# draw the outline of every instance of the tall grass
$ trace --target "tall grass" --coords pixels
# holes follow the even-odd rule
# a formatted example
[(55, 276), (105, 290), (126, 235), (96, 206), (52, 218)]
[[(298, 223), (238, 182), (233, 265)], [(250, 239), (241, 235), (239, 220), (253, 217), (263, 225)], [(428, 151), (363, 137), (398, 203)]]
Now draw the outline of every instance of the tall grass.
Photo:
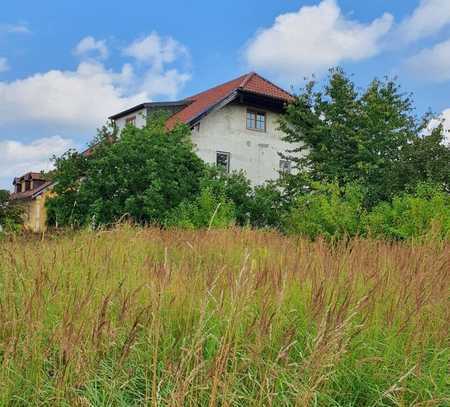
[(450, 248), (448, 244), (394, 244), (371, 240), (354, 240), (331, 246), (323, 242), (284, 237), (276, 233), (246, 230), (212, 231), (167, 231), (121, 227), (113, 231), (80, 233), (36, 239), (20, 239), (0, 242), (0, 405), (123, 406), (127, 405), (248, 406), (270, 405), (329, 406), (441, 406), (449, 404), (449, 288)]

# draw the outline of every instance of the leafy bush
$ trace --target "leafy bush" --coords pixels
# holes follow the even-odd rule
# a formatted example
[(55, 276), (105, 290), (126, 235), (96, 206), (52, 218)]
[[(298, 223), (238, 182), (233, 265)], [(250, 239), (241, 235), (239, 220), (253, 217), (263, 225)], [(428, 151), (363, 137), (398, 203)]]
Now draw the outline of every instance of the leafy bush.
[(234, 204), (222, 195), (214, 195), (212, 188), (205, 188), (195, 200), (182, 202), (178, 207), (174, 209), (166, 222), (166, 226), (175, 226), (189, 229), (206, 228), (225, 228), (235, 223), (235, 208)]
[(403, 194), (393, 199), (392, 203), (388, 203), (384, 202), (375, 207), (367, 216), (367, 227), (371, 234), (377, 237), (385, 237), (397, 240), (416, 238), (421, 238), (431, 234), (435, 237), (442, 239), (450, 237), (450, 195), (439, 188), (428, 184), (420, 184), (414, 194)]
[(349, 185), (344, 188), (340, 188), (337, 184), (315, 184), (315, 190), (307, 194), (299, 196), (294, 203), (292, 208), (284, 220), (284, 228), (289, 233), (304, 235), (314, 239), (320, 236), (330, 239), (355, 236), (364, 232), (361, 228), (362, 223), (361, 221), (364, 214), (363, 203), (364, 195), (360, 187), (356, 185)]
[(280, 228), (282, 223), (283, 214), (285, 211), (285, 203), (283, 199), (282, 189), (274, 182), (268, 182), (262, 185), (256, 186), (253, 191), (249, 210), (250, 224), (254, 227), (260, 228), (265, 227)]
[(250, 182), (243, 171), (234, 171), (230, 173), (226, 173), (221, 169), (215, 166), (207, 165), (205, 173), (201, 181), (201, 187), (202, 191), (209, 190), (212, 195), (218, 197), (222, 200), (233, 204), (234, 208), (234, 217), (237, 224), (242, 226), (248, 224), (250, 215), (252, 196), (252, 187)]
[(10, 201), (10, 195), (8, 191), (4, 190), (0, 190), (0, 233), (9, 232), (15, 232), (19, 230), (23, 222), (22, 216), (23, 214), (23, 209), (20, 204), (15, 203)]

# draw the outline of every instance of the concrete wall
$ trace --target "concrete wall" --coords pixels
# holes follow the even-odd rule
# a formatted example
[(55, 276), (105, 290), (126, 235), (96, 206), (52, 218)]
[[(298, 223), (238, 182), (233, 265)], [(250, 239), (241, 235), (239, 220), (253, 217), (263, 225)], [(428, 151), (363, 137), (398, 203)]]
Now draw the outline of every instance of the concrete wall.
[(260, 184), (267, 180), (279, 178), (279, 172), (280, 158), (277, 152), (283, 152), (288, 149), (292, 149), (292, 145), (281, 140), (283, 134), (278, 128), (279, 113), (266, 111), (266, 132), (247, 129), (246, 119), (247, 107), (242, 105), (227, 105), (227, 106), (206, 116), (200, 123), (200, 127), (198, 131), (194, 129), (192, 135), (193, 142), (196, 146), (197, 153), (205, 162), (216, 164), (216, 155), (218, 151), (230, 153), (230, 171), (243, 169), (253, 184)]
[[(248, 130), (246, 122), (247, 106), (235, 104), (230, 104), (206, 116), (200, 123), (199, 130), (194, 129), (192, 133), (192, 140), (196, 148), (197, 154), (207, 163), (216, 164), (216, 152), (230, 152), (230, 171), (237, 170), (244, 170), (247, 176), (253, 184), (260, 184), (267, 180), (272, 180), (279, 178), (280, 158), (277, 152), (283, 152), (293, 147), (281, 140), (283, 133), (278, 130), (278, 124), (279, 114), (271, 111), (266, 111), (266, 131)], [(136, 116), (136, 127), (143, 127), (145, 123), (145, 109), (116, 120), (116, 124), (120, 129), (124, 129), (127, 117)]]

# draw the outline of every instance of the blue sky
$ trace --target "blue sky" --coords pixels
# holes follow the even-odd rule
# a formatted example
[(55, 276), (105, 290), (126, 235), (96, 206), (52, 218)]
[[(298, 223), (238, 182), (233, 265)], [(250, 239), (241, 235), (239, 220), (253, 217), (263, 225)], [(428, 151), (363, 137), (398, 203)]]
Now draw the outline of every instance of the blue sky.
[(105, 122), (107, 116), (143, 101), (178, 99), (225, 81), (250, 70), (254, 70), (285, 87), (299, 89), (305, 76), (323, 77), (329, 67), (339, 65), (355, 75), (355, 81), (362, 87), (375, 76), (398, 76), (404, 90), (414, 93), (418, 115), (429, 109), (450, 118), (450, 45), (450, 0), (321, 0), (281, 0), (177, 1), (154, 2), (137, 0), (131, 2), (98, 0), (94, 1), (29, 0), (5, 3), (0, 18), (0, 188), (9, 188), (12, 177), (28, 171), (49, 168), (49, 157), (53, 154), (60, 154), (69, 148), (82, 148), (93, 137), (96, 128)]

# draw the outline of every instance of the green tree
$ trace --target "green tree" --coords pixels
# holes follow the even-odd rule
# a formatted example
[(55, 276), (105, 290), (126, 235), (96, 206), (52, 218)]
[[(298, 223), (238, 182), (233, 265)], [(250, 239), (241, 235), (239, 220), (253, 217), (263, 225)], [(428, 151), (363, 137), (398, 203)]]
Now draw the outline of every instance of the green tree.
[[(366, 205), (370, 207), (382, 200), (388, 200), (417, 182), (428, 180), (444, 182), (448, 184), (448, 171), (435, 171), (439, 167), (449, 168), (448, 147), (442, 146), (442, 128), (436, 130), (432, 136), (422, 136), (429, 124), (432, 115), (427, 114), (421, 120), (415, 116), (412, 96), (403, 94), (395, 80), (373, 80), (365, 90), (358, 91), (353, 81), (340, 69), (332, 69), (325, 87), (319, 90), (316, 81), (309, 82), (293, 103), (289, 105), (279, 127), (286, 133), (285, 140), (295, 144), (287, 157), (294, 162), (297, 171), (287, 183), (301, 191), (309, 188), (311, 182), (337, 183), (342, 186), (348, 183), (358, 183), (367, 190)], [(431, 166), (427, 158), (437, 150), (441, 152), (435, 157)], [(427, 153), (422, 152), (425, 144)], [(415, 171), (416, 167), (424, 170)]]
[(412, 142), (405, 146), (402, 152), (402, 159), (397, 168), (398, 177), (408, 180), (411, 191), (415, 190), (416, 186), (424, 182), (433, 183), (439, 186), (444, 191), (450, 194), (450, 146), (445, 144), (442, 123), (440, 125), (423, 135), (419, 135), (413, 138)]
[(22, 215), (23, 217), (23, 209), (21, 205), (10, 200), (10, 195), (9, 191), (4, 190), (0, 190), (0, 225), (2, 230), (7, 231), (13, 231), (17, 230), (23, 222)]
[(105, 128), (100, 131), (98, 136), (92, 144), (88, 154), (81, 154), (70, 152), (55, 161), (56, 167), (54, 178), (56, 196), (48, 201), (49, 217), (52, 222), (62, 225), (103, 225), (113, 223), (126, 216), (137, 223), (162, 223), (173, 208), (177, 207), (183, 200), (195, 198), (200, 190), (200, 180), (204, 172), (204, 163), (195, 155), (190, 139), (190, 131), (187, 126), (181, 125), (168, 132), (165, 128), (163, 118), (152, 118), (143, 129), (128, 125), (118, 137)]

